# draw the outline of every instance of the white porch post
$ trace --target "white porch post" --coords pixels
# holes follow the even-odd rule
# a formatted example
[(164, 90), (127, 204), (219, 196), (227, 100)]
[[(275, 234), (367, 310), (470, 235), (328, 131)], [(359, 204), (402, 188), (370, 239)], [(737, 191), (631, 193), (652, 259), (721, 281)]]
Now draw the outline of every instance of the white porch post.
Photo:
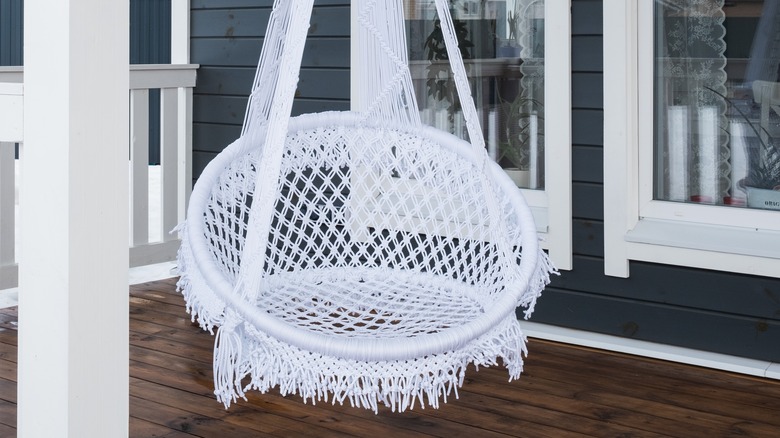
[(20, 437), (68, 436), (72, 437), (127, 436), (128, 432), (128, 214), (128, 170), (129, 0), (27, 0), (25, 6), (25, 81), (24, 129), (25, 151), (22, 174), (19, 314), (18, 431)]

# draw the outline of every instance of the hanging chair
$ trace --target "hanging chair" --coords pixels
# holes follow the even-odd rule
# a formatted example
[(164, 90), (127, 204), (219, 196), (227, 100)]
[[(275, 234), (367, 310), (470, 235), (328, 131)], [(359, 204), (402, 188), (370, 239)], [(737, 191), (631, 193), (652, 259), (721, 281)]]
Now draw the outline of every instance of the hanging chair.
[(528, 317), (554, 269), (539, 247), (533, 217), (519, 190), (498, 166), (489, 159), (454, 32), (447, 0), (436, 1), (471, 142), (421, 124), (408, 66), (401, 0), (353, 1), (359, 9), (359, 66), (366, 75), (359, 90), (364, 107), (354, 112), (327, 112), (290, 117), (313, 0), (276, 0), (273, 7), (242, 134), (206, 167), (192, 191), (186, 222), (179, 228), (182, 240), (178, 261), (181, 278), (178, 284), (194, 320), (211, 333), (218, 326), (214, 357), (215, 395), (227, 407), (252, 388), (265, 392), (276, 386), (282, 394), (298, 394), (305, 400), (343, 402), (377, 411), (379, 403), (401, 412), (416, 405), (436, 407), (462, 384), (467, 365), (490, 366), (503, 362), (511, 379), (519, 377), (527, 347), (514, 310), (521, 305)]

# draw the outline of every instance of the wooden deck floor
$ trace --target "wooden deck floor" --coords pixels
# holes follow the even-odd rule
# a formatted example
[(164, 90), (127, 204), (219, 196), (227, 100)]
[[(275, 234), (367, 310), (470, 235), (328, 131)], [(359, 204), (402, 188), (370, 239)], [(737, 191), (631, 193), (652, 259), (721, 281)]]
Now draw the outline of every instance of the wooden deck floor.
[[(476, 437), (673, 436), (683, 437), (716, 436), (780, 437), (780, 382), (618, 354), (563, 345), (532, 339), (525, 372), (519, 381), (507, 383), (503, 369), (471, 370), (457, 400), (453, 400), (438, 410), (428, 409), (399, 414), (381, 410), (379, 414), (330, 404), (304, 405), (298, 398), (254, 393), (226, 411), (213, 399), (211, 362), (213, 337), (194, 326), (184, 312), (182, 299), (175, 292), (172, 279), (133, 287), (130, 292), (130, 437), (201, 437), (300, 436), (311, 437), (344, 436)], [(13, 308), (0, 310), (0, 437), (16, 436), (16, 312)]]

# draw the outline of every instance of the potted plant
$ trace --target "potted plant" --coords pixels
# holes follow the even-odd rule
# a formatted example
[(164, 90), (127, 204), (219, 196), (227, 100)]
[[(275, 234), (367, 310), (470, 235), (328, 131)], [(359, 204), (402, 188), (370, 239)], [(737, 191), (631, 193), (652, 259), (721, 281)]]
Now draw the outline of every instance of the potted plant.
[(517, 32), (518, 26), (518, 15), (512, 11), (507, 11), (507, 22), (509, 34), (507, 39), (503, 43), (497, 50), (498, 56), (504, 58), (519, 58), (521, 54), (521, 49), (518, 44)]
[[(429, 63), (426, 68), (427, 76), (426, 86), (428, 95), (437, 101), (446, 103), (450, 127), (453, 125), (455, 113), (460, 109), (460, 104), (457, 98), (457, 92), (454, 79), (450, 73), (449, 58), (445, 44), (440, 20), (435, 20), (433, 29), (426, 39), (424, 45)], [(472, 58), (471, 49), (475, 46), (468, 38), (469, 31), (464, 20), (453, 19), (453, 22), (460, 52), (463, 60)]]
[(748, 176), (741, 182), (747, 193), (747, 207), (780, 210), (780, 150), (772, 139), (765, 143), (759, 136), (759, 147), (750, 147), (748, 151)]
[(544, 124), (543, 111), (543, 105), (537, 100), (518, 95), (515, 99), (508, 101), (502, 101), (500, 110), (502, 114), (504, 122), (500, 128), (498, 142), (499, 147), (498, 162), (518, 186), (535, 188), (536, 182), (532, 176), (538, 163), (531, 163), (539, 157), (541, 144), (540, 139), (544, 136), (543, 128)]

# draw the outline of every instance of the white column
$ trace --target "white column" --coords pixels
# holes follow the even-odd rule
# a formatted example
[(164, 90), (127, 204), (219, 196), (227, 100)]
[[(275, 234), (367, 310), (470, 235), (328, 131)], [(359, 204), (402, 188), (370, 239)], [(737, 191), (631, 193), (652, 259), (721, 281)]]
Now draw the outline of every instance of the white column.
[(25, 6), (25, 90), (24, 123), (25, 154), (22, 173), (19, 315), (18, 430), (20, 437), (60, 437), (127, 436), (128, 430), (128, 192), (129, 0), (27, 0)]
[[(177, 222), (184, 220), (188, 202), (192, 187), (192, 88), (183, 88), (178, 91), (178, 131), (177, 135), (178, 149), (177, 153), (178, 161), (178, 204), (177, 208), (178, 212)], [(190, 60), (190, 0), (171, 0), (171, 64), (188, 64)], [(171, 229), (163, 229), (163, 240), (169, 240), (168, 233)]]

